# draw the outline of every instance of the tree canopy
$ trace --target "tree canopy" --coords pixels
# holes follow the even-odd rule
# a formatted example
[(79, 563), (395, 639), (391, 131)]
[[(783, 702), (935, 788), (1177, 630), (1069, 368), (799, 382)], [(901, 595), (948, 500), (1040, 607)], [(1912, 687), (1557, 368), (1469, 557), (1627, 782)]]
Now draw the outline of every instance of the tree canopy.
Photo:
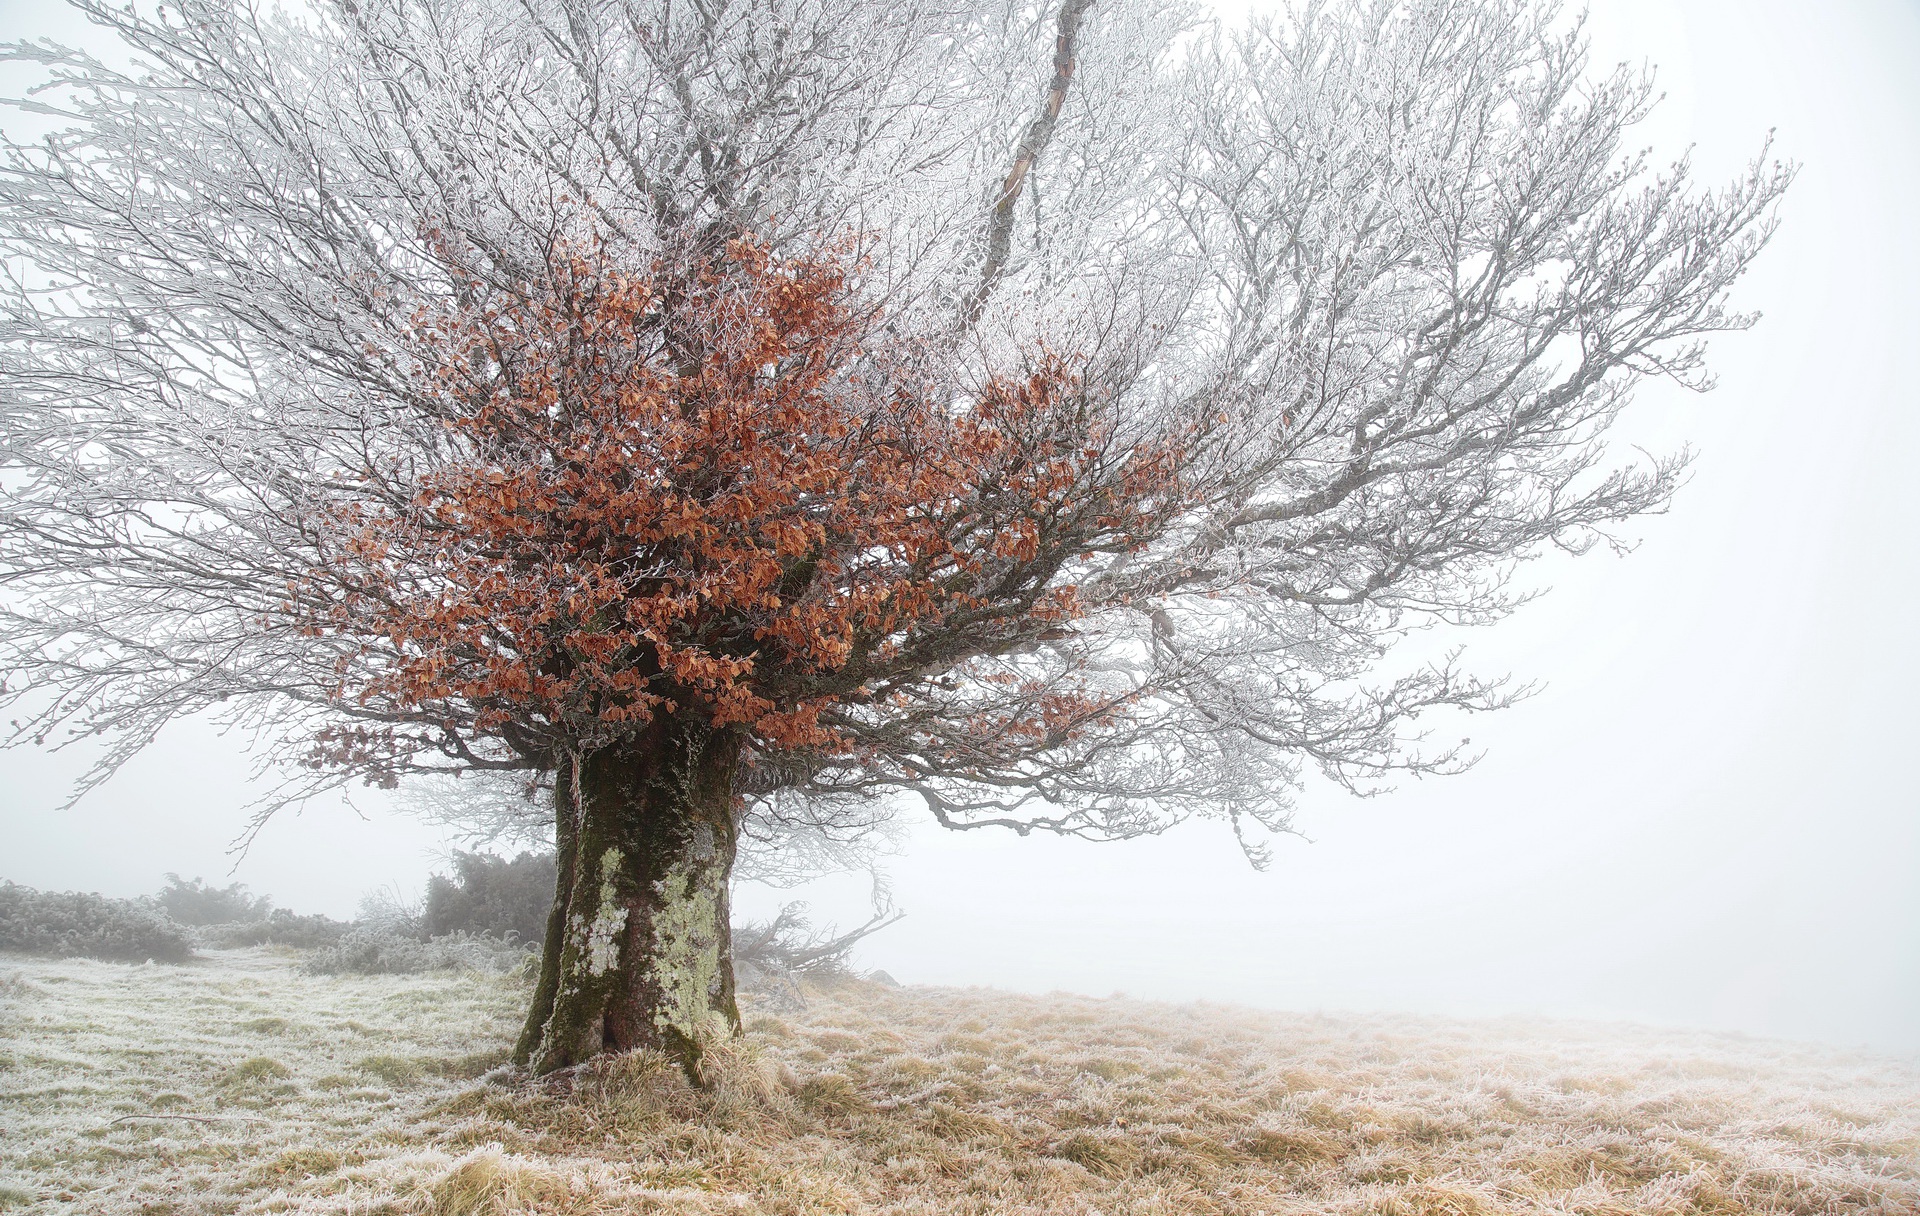
[[(1078, 619), (1084, 606), (1052, 577), (1063, 562), (1136, 551), (1180, 504), (1176, 446), (1123, 444), (1111, 411), (1088, 394), (1062, 358), (1043, 358), (1021, 381), (992, 380), (964, 412), (929, 394), (937, 384), (864, 348), (840, 270), (821, 262), (782, 266), (739, 239), (691, 276), (627, 278), (597, 252), (558, 258), (550, 280), (508, 302), (422, 319), (402, 353), (419, 403), (446, 431), (432, 461), (409, 450), (360, 470), (367, 489), (317, 523), (323, 557), (284, 607), (315, 636), (357, 643), (338, 695), (377, 720), (436, 724), (439, 750), (474, 766), (554, 766), (559, 755), (594, 750), (661, 715), (695, 714), (715, 729), (742, 726), (763, 755), (836, 754), (874, 745), (870, 722), (911, 704), (901, 690), (961, 658), (1011, 649)], [(978, 751), (1074, 734), (1121, 710), (1125, 693), (1035, 688), (951, 730)], [(391, 781), (420, 743), (405, 727), (356, 727), (323, 735), (313, 764), (355, 765)], [(510, 750), (499, 760), (472, 751), (471, 738), (499, 738)]]

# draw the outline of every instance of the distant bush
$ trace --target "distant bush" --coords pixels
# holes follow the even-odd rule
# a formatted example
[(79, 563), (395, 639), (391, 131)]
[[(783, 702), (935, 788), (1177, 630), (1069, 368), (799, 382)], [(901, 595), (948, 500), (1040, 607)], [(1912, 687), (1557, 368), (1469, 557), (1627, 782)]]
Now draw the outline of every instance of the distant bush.
[(355, 928), (351, 923), (334, 920), (321, 914), (297, 915), (285, 909), (273, 909), (261, 918), (240, 922), (209, 925), (199, 928), (195, 935), (201, 945), (213, 948), (230, 948), (264, 945), (276, 945), (300, 949), (317, 949), (334, 945)]
[(371, 891), (360, 900), (357, 924), (361, 927), (393, 935), (422, 940), (427, 936), (423, 928), (424, 903), (416, 898), (410, 899), (396, 885)]
[(10, 882), (0, 882), (0, 949), (65, 957), (86, 957), (110, 961), (183, 963), (192, 959), (193, 943), (186, 929), (159, 910), (131, 900), (113, 899), (90, 893), (40, 891)]
[(167, 873), (167, 885), (150, 900), (181, 925), (196, 926), (220, 925), (266, 919), (273, 908), (269, 897), (250, 895), (245, 885), (235, 882), (223, 888), (212, 887), (197, 877), (190, 882), (182, 880), (178, 874)]
[(852, 977), (851, 952), (861, 939), (899, 920), (899, 914), (887, 909), (879, 910), (868, 923), (846, 934), (831, 928), (819, 930), (812, 926), (802, 903), (789, 903), (771, 921), (740, 924), (733, 927), (733, 960), (739, 987), (784, 1001), (798, 999), (797, 981), (803, 978), (818, 981)]
[(355, 927), (330, 946), (315, 951), (304, 963), (304, 969), (313, 974), (414, 974), (437, 970), (457, 970), (502, 973), (521, 965), (528, 957), (525, 948), (498, 938), (453, 933), (424, 941), (374, 929)]
[(452, 934), (485, 935), (531, 943), (542, 942), (549, 912), (553, 906), (557, 869), (553, 854), (525, 852), (510, 860), (484, 853), (455, 852), (453, 878), (436, 875), (429, 880), (420, 921), (422, 937), (436, 938)]

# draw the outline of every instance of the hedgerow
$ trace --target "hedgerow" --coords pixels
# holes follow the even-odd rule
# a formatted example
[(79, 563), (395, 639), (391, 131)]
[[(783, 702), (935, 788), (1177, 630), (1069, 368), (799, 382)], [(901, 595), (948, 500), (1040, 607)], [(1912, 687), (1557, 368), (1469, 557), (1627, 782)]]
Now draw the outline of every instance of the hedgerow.
[(46, 892), (0, 879), (0, 950), (60, 957), (87, 957), (106, 961), (183, 963), (192, 959), (194, 943), (187, 929), (159, 910), (136, 901), (104, 897), (96, 893)]

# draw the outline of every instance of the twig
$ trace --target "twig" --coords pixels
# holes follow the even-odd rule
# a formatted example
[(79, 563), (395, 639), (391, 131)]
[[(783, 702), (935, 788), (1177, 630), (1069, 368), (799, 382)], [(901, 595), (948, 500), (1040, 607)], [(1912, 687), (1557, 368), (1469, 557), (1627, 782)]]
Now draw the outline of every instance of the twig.
[(112, 1126), (132, 1120), (178, 1120), (209, 1124), (225, 1121), (236, 1121), (270, 1123), (274, 1121), (263, 1117), (239, 1116), (207, 1116), (156, 1114), (131, 1114), (112, 1119), (107, 1126)]

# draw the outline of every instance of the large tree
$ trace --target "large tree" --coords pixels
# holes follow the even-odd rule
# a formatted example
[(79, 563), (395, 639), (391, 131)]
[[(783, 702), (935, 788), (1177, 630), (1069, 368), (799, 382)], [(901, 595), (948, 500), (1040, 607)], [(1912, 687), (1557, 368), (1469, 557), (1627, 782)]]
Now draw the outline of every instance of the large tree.
[(543, 1070), (635, 1045), (669, 1049), (697, 1076), (702, 1045), (737, 1025), (728, 945), (727, 882), (742, 825), (859, 823), (873, 797), (910, 790), (942, 825), (1113, 838), (1156, 832), (1193, 815), (1228, 819), (1255, 858), (1308, 763), (1344, 784), (1458, 765), (1458, 751), (1419, 745), (1422, 712), (1500, 706), (1506, 695), (1453, 664), (1382, 665), (1410, 628), (1502, 617), (1513, 563), (1546, 546), (1579, 549), (1671, 497), (1682, 461), (1614, 462), (1603, 438), (1641, 377), (1703, 383), (1701, 338), (1746, 323), (1725, 297), (1765, 240), (1788, 172), (1765, 164), (1711, 193), (1622, 150), (1653, 96), (1641, 73), (1589, 74), (1579, 24), (1525, 0), (1317, 4), (1230, 32), (1183, 5), (969, 0), (335, 0), (294, 16), (221, 0), (130, 10), (73, 0), (131, 49), (131, 70), (53, 46), (15, 48), (49, 67), (55, 135), (6, 147), (0, 182), (1, 647), (21, 739), (73, 728), (107, 736), (100, 778), (178, 717), (214, 710), (260, 728), (319, 786), (453, 772), (517, 772), (552, 789), (561, 876), (521, 1056)]

